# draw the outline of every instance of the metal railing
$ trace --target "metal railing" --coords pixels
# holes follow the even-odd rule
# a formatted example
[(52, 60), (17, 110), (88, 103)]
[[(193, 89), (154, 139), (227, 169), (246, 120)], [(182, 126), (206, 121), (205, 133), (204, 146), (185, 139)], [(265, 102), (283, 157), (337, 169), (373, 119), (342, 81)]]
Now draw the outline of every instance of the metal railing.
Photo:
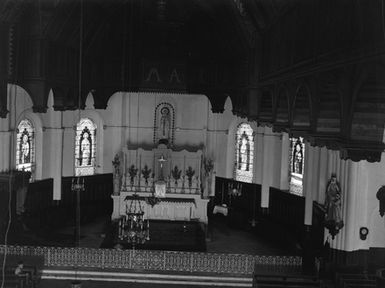
[(212, 273), (252, 275), (255, 267), (269, 267), (270, 271), (278, 272), (287, 271), (297, 271), (301, 269), (302, 262), (302, 258), (298, 256), (263, 256), (242, 254), (208, 253), (173, 251), (143, 250), (92, 249), (94, 248), (69, 248), (47, 247), (9, 246), (0, 245), (0, 254), (4, 254), (6, 248), (7, 254), (21, 256), (25, 255), (32, 256), (40, 256), (44, 257), (44, 267), (66, 267), (110, 269), (136, 269), (156, 271), (191, 272), (192, 273)]

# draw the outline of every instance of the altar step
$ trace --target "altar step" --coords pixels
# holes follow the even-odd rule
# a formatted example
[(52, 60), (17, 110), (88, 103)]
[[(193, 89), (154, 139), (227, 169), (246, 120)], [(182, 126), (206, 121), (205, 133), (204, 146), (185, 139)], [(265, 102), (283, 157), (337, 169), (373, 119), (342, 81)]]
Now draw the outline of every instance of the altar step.
[(176, 285), (196, 286), (233, 287), (252, 287), (252, 278), (247, 276), (241, 277), (234, 277), (214, 275), (170, 274), (149, 273), (131, 272), (99, 271), (77, 270), (67, 270), (43, 269), (41, 279), (68, 280), (116, 282), (146, 283)]

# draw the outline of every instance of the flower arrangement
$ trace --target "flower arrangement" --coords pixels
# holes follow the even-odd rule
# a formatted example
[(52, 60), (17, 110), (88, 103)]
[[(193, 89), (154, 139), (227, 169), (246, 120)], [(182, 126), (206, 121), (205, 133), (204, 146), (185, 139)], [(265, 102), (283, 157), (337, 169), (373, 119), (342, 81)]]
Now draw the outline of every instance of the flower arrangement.
[(134, 167), (136, 166), (132, 165), (131, 165), (129, 169), (128, 170), (128, 171), (130, 178), (131, 185), (133, 185), (135, 176), (137, 175), (138, 169)]
[(141, 172), (145, 180), (146, 185), (148, 185), (148, 178), (150, 178), (150, 175), (152, 170), (147, 168), (149, 167), (146, 164), (143, 169), (142, 168)]
[(192, 185), (192, 177), (194, 176), (195, 172), (192, 168), (193, 167), (189, 166), (185, 173), (186, 173), (186, 175), (188, 178), (189, 187), (193, 186)]
[(181, 172), (183, 171), (179, 170), (177, 166), (175, 166), (174, 169), (172, 169), (171, 173), (173, 178), (175, 181), (175, 185), (177, 185), (177, 181), (181, 178)]

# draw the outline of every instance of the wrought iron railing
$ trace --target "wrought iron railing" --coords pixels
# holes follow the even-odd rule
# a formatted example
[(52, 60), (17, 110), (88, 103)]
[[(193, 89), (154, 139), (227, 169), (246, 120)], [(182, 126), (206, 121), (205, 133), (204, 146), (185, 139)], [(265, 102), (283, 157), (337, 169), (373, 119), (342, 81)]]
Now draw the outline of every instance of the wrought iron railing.
[(168, 251), (144, 250), (128, 250), (106, 249), (79, 248), (38, 247), (18, 246), (8, 246), (0, 245), (0, 254), (4, 254), (6, 248), (8, 254), (22, 256), (42, 256), (44, 259), (44, 267), (66, 267), (110, 269), (136, 269), (156, 271), (190, 272), (199, 273), (218, 273), (252, 275), (255, 267), (269, 267), (269, 271), (280, 272), (297, 272), (301, 270), (302, 258), (298, 256), (264, 256), (241, 254), (204, 253), (194, 252)]

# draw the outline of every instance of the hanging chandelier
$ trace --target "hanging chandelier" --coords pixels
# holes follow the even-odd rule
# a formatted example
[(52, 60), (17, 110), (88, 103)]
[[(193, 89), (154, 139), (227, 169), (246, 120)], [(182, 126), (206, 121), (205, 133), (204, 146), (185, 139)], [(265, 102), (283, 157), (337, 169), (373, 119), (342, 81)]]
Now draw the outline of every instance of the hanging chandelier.
[(126, 208), (126, 215), (119, 219), (118, 230), (118, 237), (120, 241), (130, 244), (134, 247), (138, 244), (144, 244), (145, 242), (150, 240), (149, 229), (149, 220), (145, 221), (144, 216), (144, 212), (138, 194), (134, 193), (132, 196), (128, 196), (124, 199), (127, 201)]

